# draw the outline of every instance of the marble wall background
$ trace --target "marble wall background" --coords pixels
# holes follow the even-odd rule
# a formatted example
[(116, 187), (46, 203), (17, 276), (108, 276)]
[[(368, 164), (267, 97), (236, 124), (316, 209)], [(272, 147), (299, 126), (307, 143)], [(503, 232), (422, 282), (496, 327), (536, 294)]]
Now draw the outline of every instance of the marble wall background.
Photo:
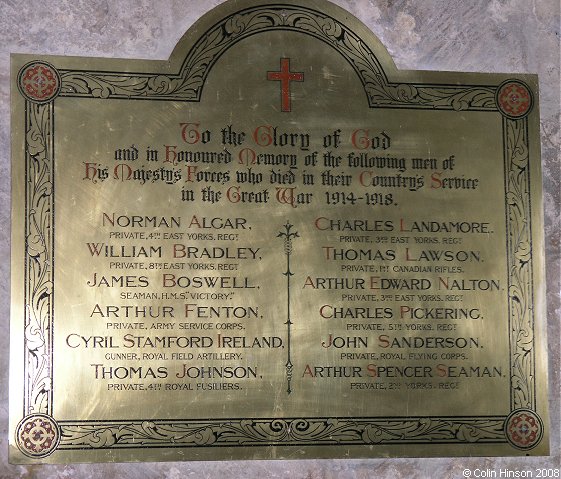
[(561, 467), (560, 438), (560, 193), (561, 189), (560, 152), (560, 21), (559, 0), (333, 0), (351, 12), (372, 29), (392, 55), (398, 68), (409, 69), (538, 73), (540, 77), (542, 146), (547, 267), (547, 288), (550, 370), (551, 458), (508, 458), (402, 459), (220, 462), (34, 466), (12, 466), (7, 463), (9, 288), (10, 177), (9, 56), (10, 52), (67, 55), (166, 59), (178, 40), (194, 21), (221, 1), (215, 0), (0, 0), (0, 340), (0, 478), (169, 478), (260, 477), (304, 479), (335, 478), (460, 478), (465, 468), (495, 471), (502, 469), (526, 471), (542, 467)]

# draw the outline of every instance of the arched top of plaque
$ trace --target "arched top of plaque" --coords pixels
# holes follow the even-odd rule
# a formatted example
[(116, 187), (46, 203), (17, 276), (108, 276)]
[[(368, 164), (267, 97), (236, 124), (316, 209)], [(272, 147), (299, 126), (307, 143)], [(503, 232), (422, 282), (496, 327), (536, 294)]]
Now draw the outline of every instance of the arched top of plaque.
[[(238, 49), (220, 75), (228, 78), (221, 84), (243, 83), (246, 87), (252, 80), (247, 77), (257, 60), (267, 54), (271, 56), (265, 79), (279, 82), (281, 93), (281, 112), (291, 111), (290, 101), (294, 94), (293, 81), (307, 82), (306, 89), (298, 94), (305, 96), (312, 92), (325, 91), (326, 84), (308, 82), (303, 66), (310, 70), (319, 68), (324, 79), (335, 78), (341, 74), (341, 69), (352, 71), (354, 75), (352, 91), (340, 91), (338, 96), (349, 95), (356, 97), (361, 84), (369, 107), (497, 111), (497, 88), (489, 85), (489, 77), (485, 75), (449, 73), (443, 76), (437, 72), (401, 71), (397, 69), (385, 47), (367, 27), (346, 11), (324, 0), (307, 1), (305, 6), (294, 0), (272, 3), (255, 0), (241, 2), (233, 0), (225, 2), (205, 15), (190, 28), (181, 39), (167, 62), (128, 62), (128, 73), (88, 70), (61, 70), (61, 96), (157, 100), (200, 101), (209, 77), (226, 54)], [(527, 114), (532, 108), (528, 102), (523, 108), (507, 109)], [(290, 61), (296, 51), (303, 59)], [(342, 61), (336, 69), (331, 70), (331, 63)], [(496, 85), (508, 79), (502, 77)], [(521, 82), (519, 87), (529, 91)]]
[[(370, 103), (373, 104), (385, 96), (382, 90), (386, 89), (388, 95), (391, 89), (388, 77), (395, 77), (397, 70), (387, 50), (371, 30), (345, 10), (325, 0), (317, 0), (306, 2), (305, 7), (301, 2), (292, 0), (274, 3), (257, 0), (251, 0), (246, 2), (230, 1), (224, 3), (206, 14), (188, 30), (178, 43), (170, 58), (171, 70), (179, 70), (181, 78), (189, 78), (191, 87), (196, 95), (204, 84), (206, 77), (216, 62), (226, 51), (239, 42), (254, 36), (263, 35), (274, 31), (300, 35), (322, 42), (342, 57), (353, 68), (363, 85)], [(404, 94), (394, 90), (397, 97)], [(259, 44), (259, 37), (251, 40)]]

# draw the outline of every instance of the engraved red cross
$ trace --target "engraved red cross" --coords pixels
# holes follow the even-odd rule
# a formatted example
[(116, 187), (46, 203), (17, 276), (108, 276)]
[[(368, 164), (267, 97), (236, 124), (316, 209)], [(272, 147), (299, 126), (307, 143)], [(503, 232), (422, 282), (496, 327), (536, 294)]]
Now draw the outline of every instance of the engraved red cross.
[(295, 81), (304, 82), (304, 72), (290, 72), (290, 58), (280, 58), (280, 71), (274, 72), (267, 72), (267, 80), (281, 81), (281, 111), (286, 112), (291, 112), (290, 84), (291, 81)]

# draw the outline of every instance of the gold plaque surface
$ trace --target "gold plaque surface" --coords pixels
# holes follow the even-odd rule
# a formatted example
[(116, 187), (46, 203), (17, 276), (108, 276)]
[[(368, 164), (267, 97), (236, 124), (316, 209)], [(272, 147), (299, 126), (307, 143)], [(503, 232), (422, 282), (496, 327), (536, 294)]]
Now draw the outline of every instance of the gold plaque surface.
[(16, 463), (198, 460), (202, 459), (547, 455), (549, 451), (538, 93), (536, 76), (398, 71), (383, 46), (365, 26), (341, 9), (322, 0), (304, 2), (228, 1), (203, 17), (184, 35), (168, 61), (149, 61), (12, 55), (12, 298), (10, 376), (10, 459)]

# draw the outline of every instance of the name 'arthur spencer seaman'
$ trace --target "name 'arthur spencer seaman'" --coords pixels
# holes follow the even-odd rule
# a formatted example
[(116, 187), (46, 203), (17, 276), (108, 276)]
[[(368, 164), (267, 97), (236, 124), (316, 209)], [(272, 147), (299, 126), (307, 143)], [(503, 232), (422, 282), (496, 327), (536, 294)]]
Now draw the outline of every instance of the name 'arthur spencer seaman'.
[(386, 364), (382, 365), (370, 364), (365, 366), (353, 365), (348, 366), (318, 365), (314, 365), (306, 364), (301, 375), (304, 378), (334, 378), (338, 379), (363, 377), (368, 378), (414, 378), (418, 377), (429, 378), (446, 378), (450, 377), (463, 378), (488, 378), (503, 377), (503, 368), (497, 365), (467, 366), (452, 366), (444, 364), (430, 365), (400, 365)]

